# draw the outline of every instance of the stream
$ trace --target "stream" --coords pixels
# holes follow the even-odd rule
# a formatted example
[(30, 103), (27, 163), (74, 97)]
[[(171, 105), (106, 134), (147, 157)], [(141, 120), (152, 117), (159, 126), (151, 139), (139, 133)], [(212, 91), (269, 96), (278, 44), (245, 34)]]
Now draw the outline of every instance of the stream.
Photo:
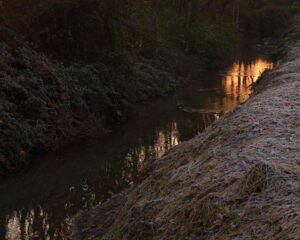
[(255, 82), (264, 70), (273, 67), (273, 63), (269, 58), (263, 46), (255, 44), (247, 44), (238, 48), (235, 59), (229, 67), (222, 69), (203, 72), (186, 86), (181, 88), (172, 96), (166, 97), (140, 107), (138, 116), (129, 122), (115, 128), (111, 134), (86, 144), (71, 146), (62, 152), (48, 155), (35, 160), (33, 164), (27, 169), (0, 179), (0, 240), (64, 240), (69, 239), (71, 230), (72, 218), (78, 211), (100, 204), (112, 195), (121, 191), (138, 181), (140, 171), (145, 163), (163, 155), (170, 148), (193, 137), (219, 118), (226, 112), (230, 111), (247, 99), (251, 93), (250, 85)]

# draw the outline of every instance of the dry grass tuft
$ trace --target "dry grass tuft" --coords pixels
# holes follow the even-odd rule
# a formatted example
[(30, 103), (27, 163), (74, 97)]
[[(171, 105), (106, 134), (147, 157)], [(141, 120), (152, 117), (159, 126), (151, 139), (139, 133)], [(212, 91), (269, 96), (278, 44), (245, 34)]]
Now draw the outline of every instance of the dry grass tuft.
[(271, 164), (266, 162), (260, 161), (254, 165), (250, 171), (241, 179), (240, 183), (239, 194), (242, 196), (248, 196), (253, 193), (257, 193), (265, 191), (274, 191), (278, 190), (283, 183), (284, 179), (288, 177), (288, 172), (284, 169), (278, 165)]
[(204, 199), (195, 207), (193, 213), (191, 217), (191, 221), (192, 225), (205, 226), (212, 226), (220, 213), (222, 212), (222, 209), (220, 205), (219, 207), (219, 204), (208, 199)]

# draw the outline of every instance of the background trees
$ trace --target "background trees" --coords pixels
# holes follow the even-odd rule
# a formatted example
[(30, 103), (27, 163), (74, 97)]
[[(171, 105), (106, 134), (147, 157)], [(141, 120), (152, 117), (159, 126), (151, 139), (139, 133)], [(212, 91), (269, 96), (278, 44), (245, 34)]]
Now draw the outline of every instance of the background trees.
[[(80, 59), (86, 61), (95, 61), (111, 52), (122, 53), (139, 54), (152, 57), (167, 47), (180, 48), (185, 51), (217, 58), (224, 55), (223, 49), (228, 47), (228, 42), (232, 41), (233, 34), (238, 30), (254, 32), (256, 23), (264, 24), (269, 19), (275, 25), (283, 20), (289, 13), (290, 6), (297, 5), (297, 1), (291, 0), (166, 0), (138, 0), (61, 0), (2, 0), (0, 6), (0, 40), (12, 41), (16, 34), (36, 44), (45, 52), (54, 56), (63, 57), (69, 60)], [(257, 31), (261, 34), (269, 34), (271, 26), (268, 24)], [(273, 9), (281, 8), (281, 12), (277, 10), (275, 14), (271, 13)], [(267, 10), (268, 16), (262, 19), (263, 15)]]

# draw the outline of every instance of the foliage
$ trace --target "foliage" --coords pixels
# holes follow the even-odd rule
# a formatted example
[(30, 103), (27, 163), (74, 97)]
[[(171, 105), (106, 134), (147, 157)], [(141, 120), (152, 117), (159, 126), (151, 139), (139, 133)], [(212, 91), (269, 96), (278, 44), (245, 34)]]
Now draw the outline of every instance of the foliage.
[(49, 149), (58, 148), (71, 141), (79, 141), (83, 138), (98, 133), (103, 133), (105, 127), (109, 124), (125, 120), (138, 102), (143, 101), (155, 96), (162, 96), (174, 90), (177, 83), (169, 74), (155, 69), (146, 63), (130, 63), (128, 59), (124, 59), (119, 56), (111, 56), (108, 64), (100, 63), (80, 65), (70, 65), (66, 67), (60, 64), (51, 62), (44, 56), (25, 45), (12, 49), (5, 44), (1, 44), (0, 67), (0, 140), (1, 145), (0, 154), (0, 164), (4, 169), (16, 167), (24, 163), (30, 153)]

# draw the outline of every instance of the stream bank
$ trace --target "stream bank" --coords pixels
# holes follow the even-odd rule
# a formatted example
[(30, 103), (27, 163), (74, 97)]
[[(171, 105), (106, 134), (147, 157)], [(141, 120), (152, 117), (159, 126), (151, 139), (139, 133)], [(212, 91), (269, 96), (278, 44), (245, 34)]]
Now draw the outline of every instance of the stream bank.
[(272, 49), (267, 50), (265, 45), (261, 45), (256, 42), (245, 42), (241, 46), (237, 46), (233, 60), (228, 67), (214, 71), (202, 72), (173, 95), (166, 97), (144, 105), (139, 108), (139, 113), (136, 118), (117, 127), (112, 133), (87, 144), (71, 146), (63, 151), (35, 159), (31, 165), (19, 172), (12, 173), (0, 179), (0, 192), (4, 193), (0, 199), (0, 239), (11, 240), (22, 240), (33, 239), (46, 240), (50, 239), (61, 240), (66, 240), (70, 238), (72, 223), (72, 218), (78, 211), (88, 209), (104, 202), (113, 195), (118, 193), (136, 183), (144, 176), (142, 170), (147, 165), (173, 147), (192, 138), (211, 124), (225, 113), (231, 110), (248, 98), (252, 91), (249, 85), (253, 84), (266, 68), (272, 68), (273, 64), (270, 54)]
[(148, 62), (141, 60), (137, 62), (130, 60), (123, 56), (114, 55), (105, 60), (94, 63), (64, 65), (37, 51), (27, 43), (21, 42), (16, 46), (12, 47), (4, 43), (0, 43), (0, 141), (1, 145), (0, 154), (0, 174), (19, 168), (30, 162), (34, 156), (38, 156), (48, 152), (59, 150), (73, 143), (79, 143), (97, 136), (106, 134), (110, 127), (123, 122), (135, 113), (138, 104), (158, 97), (167, 96), (177, 88), (179, 81), (166, 71), (154, 67)]
[(252, 239), (272, 240), (276, 239), (293, 240), (300, 239), (300, 213), (299, 209), (300, 199), (299, 158), (300, 134), (299, 130), (300, 114), (300, 42), (295, 33), (300, 33), (300, 21), (296, 22), (293, 32), (295, 42), (279, 65), (273, 70), (267, 73), (256, 87), (258, 91), (243, 104), (226, 114), (193, 139), (182, 143), (169, 151), (150, 166), (149, 175), (141, 184), (134, 186), (101, 205), (90, 210), (80, 213), (75, 219), (73, 230), (73, 240), (89, 239), (106, 240), (186, 239), (190, 240), (211, 239), (245, 240)]

